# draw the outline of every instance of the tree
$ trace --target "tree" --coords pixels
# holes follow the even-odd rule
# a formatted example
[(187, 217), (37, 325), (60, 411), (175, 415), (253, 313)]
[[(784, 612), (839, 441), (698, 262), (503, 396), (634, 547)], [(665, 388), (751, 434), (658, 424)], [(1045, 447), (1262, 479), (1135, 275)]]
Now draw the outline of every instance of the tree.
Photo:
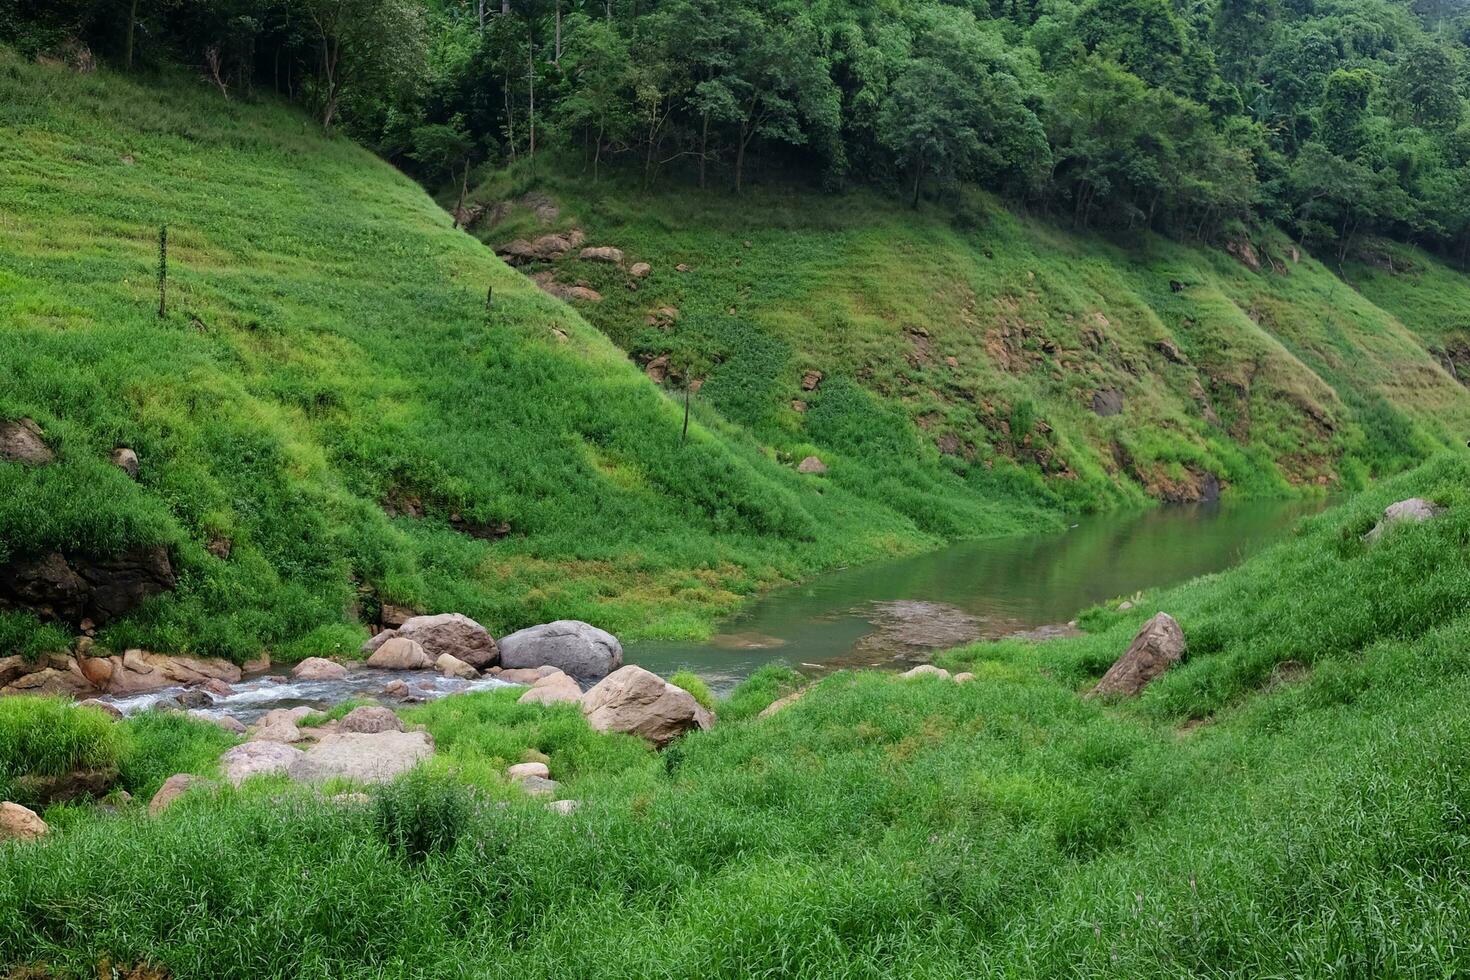
[(981, 150), (981, 141), (973, 119), (972, 106), (978, 99), (978, 92), (951, 69), (927, 60), (911, 62), (894, 84), (878, 120), (878, 138), (912, 175), (911, 204), (917, 208), (922, 178), (927, 173), (941, 178), (953, 177), (968, 171)]
[(598, 179), (603, 150), (609, 141), (616, 145), (626, 143), (633, 120), (632, 105), (633, 68), (627, 41), (615, 27), (603, 20), (576, 15), (566, 20), (567, 33), (562, 66), (569, 83), (569, 90), (559, 104), (558, 117), (565, 132), (582, 132), (585, 141), (592, 145), (594, 180)]
[(411, 82), (424, 63), (426, 46), (425, 28), (422, 10), (413, 0), (293, 0), (314, 27), (319, 43), (316, 96), (323, 129), (331, 130), (345, 95), (357, 89), (382, 91)]

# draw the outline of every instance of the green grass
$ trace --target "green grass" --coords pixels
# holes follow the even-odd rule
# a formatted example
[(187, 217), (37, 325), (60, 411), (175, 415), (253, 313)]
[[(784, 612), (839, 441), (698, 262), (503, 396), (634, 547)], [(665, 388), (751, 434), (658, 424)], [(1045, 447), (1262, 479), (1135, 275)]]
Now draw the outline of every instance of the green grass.
[(111, 718), (99, 709), (76, 707), (63, 698), (23, 696), (0, 699), (0, 799), (27, 802), (17, 796), (16, 779), (25, 775), (58, 776), (75, 770), (116, 769), (125, 754), (127, 746)]
[(684, 670), (675, 673), (668, 678), (669, 682), (689, 693), (698, 702), (707, 709), (713, 710), (715, 706), (715, 699), (706, 682), (692, 671)]
[[(48, 844), (11, 847), (0, 856), (0, 963), (49, 963), (59, 975), (86, 974), (104, 954), (119, 963), (149, 962), (182, 976), (966, 977), (979, 976), (1455, 976), (1470, 970), (1470, 909), (1462, 899), (1470, 864), (1470, 557), (1470, 462), (1443, 457), (1302, 523), (1297, 535), (1231, 571), (1144, 596), (1139, 609), (1120, 615), (1110, 604), (1088, 612), (1090, 635), (1074, 640), (973, 645), (943, 658), (978, 675), (966, 685), (872, 673), (837, 673), (775, 717), (752, 717), (796, 680), (768, 669), (719, 706), (720, 723), (657, 755), (631, 739), (594, 735), (571, 708), (516, 705), (511, 691), (450, 698), (404, 713), (433, 730), (441, 751), (432, 771), (393, 790), (375, 807), (349, 807), (275, 785), (199, 801), (151, 821), (136, 817), (76, 820)], [(1177, 615), (1190, 641), (1189, 657), (1135, 702), (1110, 704), (1079, 697), (1155, 608)], [(563, 818), (501, 784), (498, 770), (530, 749), (542, 752), (578, 812)], [(1434, 523), (1397, 528), (1370, 548), (1359, 539), (1385, 503), (1425, 495), (1450, 508)]]

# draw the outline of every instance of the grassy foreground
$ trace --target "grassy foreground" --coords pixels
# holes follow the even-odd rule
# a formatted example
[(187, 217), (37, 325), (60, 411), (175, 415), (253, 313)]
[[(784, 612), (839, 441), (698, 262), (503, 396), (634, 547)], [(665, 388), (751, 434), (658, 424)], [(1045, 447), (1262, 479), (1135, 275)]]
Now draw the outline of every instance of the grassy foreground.
[[(1234, 570), (1145, 597), (1138, 610), (1092, 609), (1081, 640), (973, 645), (943, 658), (978, 675), (970, 685), (844, 672), (768, 720), (754, 715), (792, 682), (768, 669), (721, 706), (720, 723), (656, 756), (629, 739), (592, 735), (574, 710), (521, 707), (506, 693), (446, 699), (408, 713), (435, 733), (440, 751), (429, 771), (379, 793), (371, 806), (347, 806), (273, 783), (182, 801), (159, 818), (74, 812), (49, 842), (0, 849), (0, 964), (46, 964), (56, 976), (93, 975), (98, 960), (162, 967), (175, 976), (544, 977), (1452, 976), (1470, 971), (1470, 656), (1470, 463), (1446, 456), (1302, 524), (1298, 535)], [(1156, 608), (1176, 615), (1190, 640), (1190, 657), (1133, 703), (1110, 705), (1078, 697)], [(541, 752), (580, 810), (565, 818), (517, 795), (497, 774), (529, 748)], [(1385, 503), (1423, 494), (1449, 508), (1433, 523), (1397, 528), (1371, 547), (1360, 540)]]

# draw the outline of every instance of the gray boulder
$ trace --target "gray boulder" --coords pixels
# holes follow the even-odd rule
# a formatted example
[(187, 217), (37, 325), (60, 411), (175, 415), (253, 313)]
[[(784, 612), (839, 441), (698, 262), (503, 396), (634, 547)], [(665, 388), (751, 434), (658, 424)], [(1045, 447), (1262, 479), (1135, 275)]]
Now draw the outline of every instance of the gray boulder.
[(370, 654), (394, 637), (402, 637), (420, 644), (432, 660), (446, 653), (481, 671), (498, 662), (498, 648), (495, 640), (484, 626), (456, 612), (429, 616), (416, 616), (406, 621), (400, 626), (377, 635), (364, 644), (362, 652)]
[(502, 665), (508, 668), (554, 667), (578, 680), (595, 681), (605, 677), (622, 666), (623, 651), (617, 637), (581, 621), (561, 620), (527, 628), (505, 637), (500, 642), (500, 657)]
[(433, 755), (433, 741), (427, 733), (385, 731), (378, 733), (349, 733), (328, 735), (305, 752), (299, 754), (290, 769), (291, 779), (303, 782), (319, 782), (338, 777), (368, 783), (387, 782)]
[(1443, 509), (1429, 501), (1422, 498), (1412, 498), (1390, 504), (1384, 511), (1379, 523), (1364, 536), (1364, 540), (1370, 542), (1376, 541), (1387, 529), (1398, 523), (1419, 523), (1433, 519), (1442, 513)]
[(1160, 612), (1147, 622), (1137, 634), (1125, 654), (1117, 660), (1091, 692), (1089, 696), (1131, 696), (1139, 694), (1149, 683), (1182, 659), (1188, 648), (1180, 625), (1169, 614)]

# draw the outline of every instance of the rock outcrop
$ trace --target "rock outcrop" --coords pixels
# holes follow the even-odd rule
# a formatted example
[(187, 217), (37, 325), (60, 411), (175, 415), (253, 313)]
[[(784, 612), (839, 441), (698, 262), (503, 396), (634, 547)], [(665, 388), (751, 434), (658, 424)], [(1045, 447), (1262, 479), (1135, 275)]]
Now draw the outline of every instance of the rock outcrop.
[(344, 778), (367, 783), (386, 782), (407, 771), (433, 754), (433, 741), (427, 733), (386, 731), (374, 734), (348, 733), (328, 735), (296, 758), (289, 769), (292, 780), (307, 782), (319, 782), (334, 778)]
[(1384, 511), (1380, 520), (1364, 537), (1365, 541), (1372, 542), (1381, 537), (1390, 527), (1400, 523), (1420, 523), (1433, 519), (1442, 513), (1443, 509), (1431, 502), (1422, 498), (1410, 498), (1390, 504)]
[(391, 638), (400, 637), (416, 641), (432, 659), (447, 653), (479, 670), (498, 664), (499, 653), (496, 641), (484, 627), (468, 617), (455, 613), (413, 617), (395, 629), (378, 634), (364, 644), (363, 653), (373, 653)]
[(17, 420), (0, 420), (0, 462), (11, 462), (34, 466), (45, 465), (55, 461), (54, 453), (46, 443), (41, 428), (30, 417)]
[(241, 677), (240, 667), (223, 660), (153, 654), (138, 650), (130, 650), (120, 656), (98, 657), (73, 657), (61, 654), (48, 655), (32, 663), (17, 656), (0, 658), (0, 695), (18, 693), (60, 694), (88, 698), (94, 694), (130, 695), (178, 685), (197, 685), (213, 682), (236, 683)]
[(173, 589), (177, 582), (166, 550), (158, 546), (142, 546), (103, 559), (52, 552), (37, 556), (15, 558), (0, 564), (0, 609), (21, 609), (43, 618), (79, 625), (86, 619), (99, 626), (137, 607), (147, 599)]
[(585, 694), (582, 701), (582, 710), (592, 728), (599, 731), (633, 734), (644, 738), (661, 748), (687, 732), (697, 729), (708, 730), (713, 725), (714, 717), (687, 692), (637, 665), (627, 665), (611, 673)]
[(507, 668), (554, 667), (578, 680), (587, 681), (600, 680), (622, 666), (623, 651), (619, 641), (611, 634), (581, 621), (562, 620), (526, 628), (502, 638), (499, 645), (501, 665)]
[(1169, 614), (1160, 612), (1147, 622), (1136, 635), (1127, 651), (1116, 661), (1090, 693), (1090, 696), (1133, 696), (1138, 694), (1151, 682), (1183, 658), (1188, 647), (1181, 627)]

